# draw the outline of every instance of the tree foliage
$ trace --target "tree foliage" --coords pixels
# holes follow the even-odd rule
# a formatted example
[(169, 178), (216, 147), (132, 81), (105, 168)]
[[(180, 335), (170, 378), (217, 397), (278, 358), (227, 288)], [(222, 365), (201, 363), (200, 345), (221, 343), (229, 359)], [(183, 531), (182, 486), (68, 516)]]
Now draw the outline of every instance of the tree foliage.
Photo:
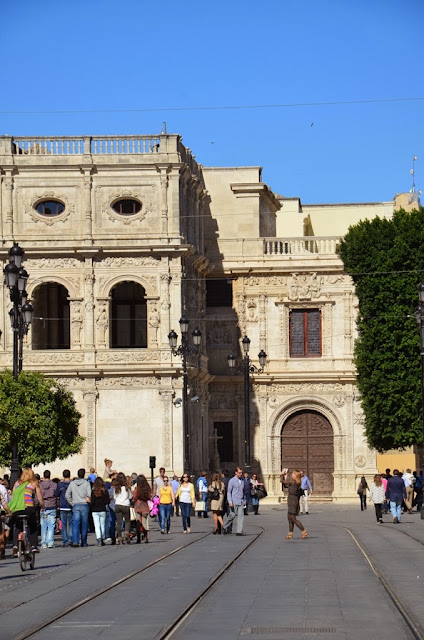
[(54, 380), (33, 372), (22, 372), (16, 382), (11, 371), (5, 370), (0, 376), (0, 465), (8, 466), (11, 460), (12, 440), (18, 438), (18, 457), (22, 466), (29, 466), (51, 462), (58, 458), (63, 459), (72, 454), (80, 452), (85, 439), (77, 433), (81, 415), (76, 408), (75, 400), (71, 392)]
[(414, 311), (419, 302), (417, 289), (424, 276), (424, 210), (422, 206), (418, 211), (408, 212), (400, 209), (390, 220), (377, 218), (364, 221), (350, 228), (340, 247), (340, 253), (345, 269), (352, 277), (359, 302), (358, 331), (359, 335), (355, 345), (355, 362), (357, 370), (357, 381), (365, 417), (365, 433), (369, 446), (381, 451), (422, 443), (423, 438), (422, 427), (421, 394), (420, 342)]

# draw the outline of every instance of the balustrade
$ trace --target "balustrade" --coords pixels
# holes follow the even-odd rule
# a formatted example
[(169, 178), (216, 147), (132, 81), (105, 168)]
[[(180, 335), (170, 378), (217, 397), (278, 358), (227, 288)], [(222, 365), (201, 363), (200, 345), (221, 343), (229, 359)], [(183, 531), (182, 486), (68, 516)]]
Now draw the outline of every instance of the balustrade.
[(306, 237), (289, 238), (285, 239), (275, 238), (268, 238), (264, 239), (264, 255), (295, 255), (318, 254), (335, 254), (338, 246), (340, 242), (340, 238), (335, 236), (331, 237), (322, 237), (304, 236)]
[(63, 137), (33, 138), (17, 137), (13, 138), (13, 154), (42, 155), (81, 155), (85, 154), (102, 155), (133, 155), (160, 153), (160, 136), (99, 136), (87, 137), (81, 136), (79, 137)]

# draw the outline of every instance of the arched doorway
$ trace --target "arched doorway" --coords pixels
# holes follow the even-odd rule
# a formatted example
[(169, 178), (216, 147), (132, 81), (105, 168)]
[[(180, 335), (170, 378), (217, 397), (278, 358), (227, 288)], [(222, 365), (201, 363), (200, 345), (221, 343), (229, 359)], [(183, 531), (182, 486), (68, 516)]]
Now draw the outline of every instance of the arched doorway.
[(70, 308), (67, 289), (62, 285), (56, 282), (47, 282), (36, 287), (33, 293), (33, 297), (32, 302), (34, 310), (31, 331), (32, 349), (37, 350), (58, 349), (70, 349)]
[(302, 410), (290, 416), (283, 426), (281, 434), (281, 454), (282, 468), (287, 467), (291, 469), (296, 468), (305, 472), (310, 479), (314, 495), (331, 496), (333, 489), (334, 457), (333, 431), (329, 421), (317, 411), (307, 410)]
[(126, 281), (116, 285), (112, 290), (111, 295), (111, 322), (110, 347), (119, 349), (130, 348), (147, 348), (147, 308), (144, 288), (138, 283), (131, 281)]

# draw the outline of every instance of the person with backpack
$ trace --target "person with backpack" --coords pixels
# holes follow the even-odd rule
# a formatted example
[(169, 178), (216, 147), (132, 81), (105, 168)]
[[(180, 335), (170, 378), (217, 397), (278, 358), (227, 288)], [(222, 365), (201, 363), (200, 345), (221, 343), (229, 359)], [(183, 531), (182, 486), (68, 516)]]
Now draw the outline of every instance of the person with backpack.
[(63, 480), (58, 483), (56, 488), (55, 495), (59, 500), (59, 510), (61, 523), (62, 543), (62, 547), (72, 546), (72, 537), (73, 519), (72, 508), (66, 499), (66, 492), (70, 483), (70, 470), (66, 469), (63, 472)]
[(54, 548), (54, 535), (56, 520), (57, 499), (55, 495), (57, 484), (51, 480), (51, 472), (48, 470), (44, 470), (43, 479), (39, 484), (41, 493), (43, 498), (44, 506), (40, 513), (41, 519), (41, 549)]
[(23, 522), (19, 515), (26, 515), (28, 519), (29, 538), (32, 551), (39, 553), (38, 542), (36, 508), (35, 500), (37, 495), (38, 502), (41, 508), (44, 509), (44, 503), (39, 484), (32, 469), (27, 468), (22, 471), (20, 478), (13, 487), (12, 499), (9, 504), (9, 509), (13, 514), (14, 523), (13, 542), (13, 557), (18, 557), (18, 539), (19, 535), (23, 530)]

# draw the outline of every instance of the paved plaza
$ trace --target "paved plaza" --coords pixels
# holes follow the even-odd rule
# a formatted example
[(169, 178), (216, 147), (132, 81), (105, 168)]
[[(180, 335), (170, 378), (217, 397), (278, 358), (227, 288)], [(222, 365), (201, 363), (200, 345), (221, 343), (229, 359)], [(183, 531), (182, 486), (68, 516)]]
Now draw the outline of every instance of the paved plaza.
[[(301, 518), (310, 533), (310, 538), (301, 541), (297, 530), (293, 540), (286, 540), (287, 525), (285, 505), (263, 506), (259, 517), (251, 515), (245, 519), (245, 536), (211, 536), (212, 519), (193, 519), (192, 534), (183, 536), (179, 517), (172, 518), (171, 534), (162, 536), (153, 523), (149, 544), (97, 548), (92, 533), (88, 548), (60, 548), (58, 539), (56, 549), (40, 551), (35, 571), (21, 573), (17, 560), (10, 558), (10, 547), (6, 559), (0, 562), (0, 638), (31, 638), (35, 640), (70, 640), (75, 638), (111, 640), (175, 638), (180, 639), (263, 640), (324, 638), (402, 640), (410, 638), (424, 638), (424, 522), (418, 513), (403, 516), (401, 524), (395, 526), (389, 513), (383, 525), (376, 524), (373, 506), (361, 514), (358, 505), (312, 503), (310, 514)], [(203, 596), (174, 628), (172, 623), (204, 592)], [(84, 599), (119, 582), (116, 586), (83, 604)], [(38, 624), (57, 617), (49, 626), (37, 631)], [(82, 604), (61, 618), (57, 616), (77, 603)]]

